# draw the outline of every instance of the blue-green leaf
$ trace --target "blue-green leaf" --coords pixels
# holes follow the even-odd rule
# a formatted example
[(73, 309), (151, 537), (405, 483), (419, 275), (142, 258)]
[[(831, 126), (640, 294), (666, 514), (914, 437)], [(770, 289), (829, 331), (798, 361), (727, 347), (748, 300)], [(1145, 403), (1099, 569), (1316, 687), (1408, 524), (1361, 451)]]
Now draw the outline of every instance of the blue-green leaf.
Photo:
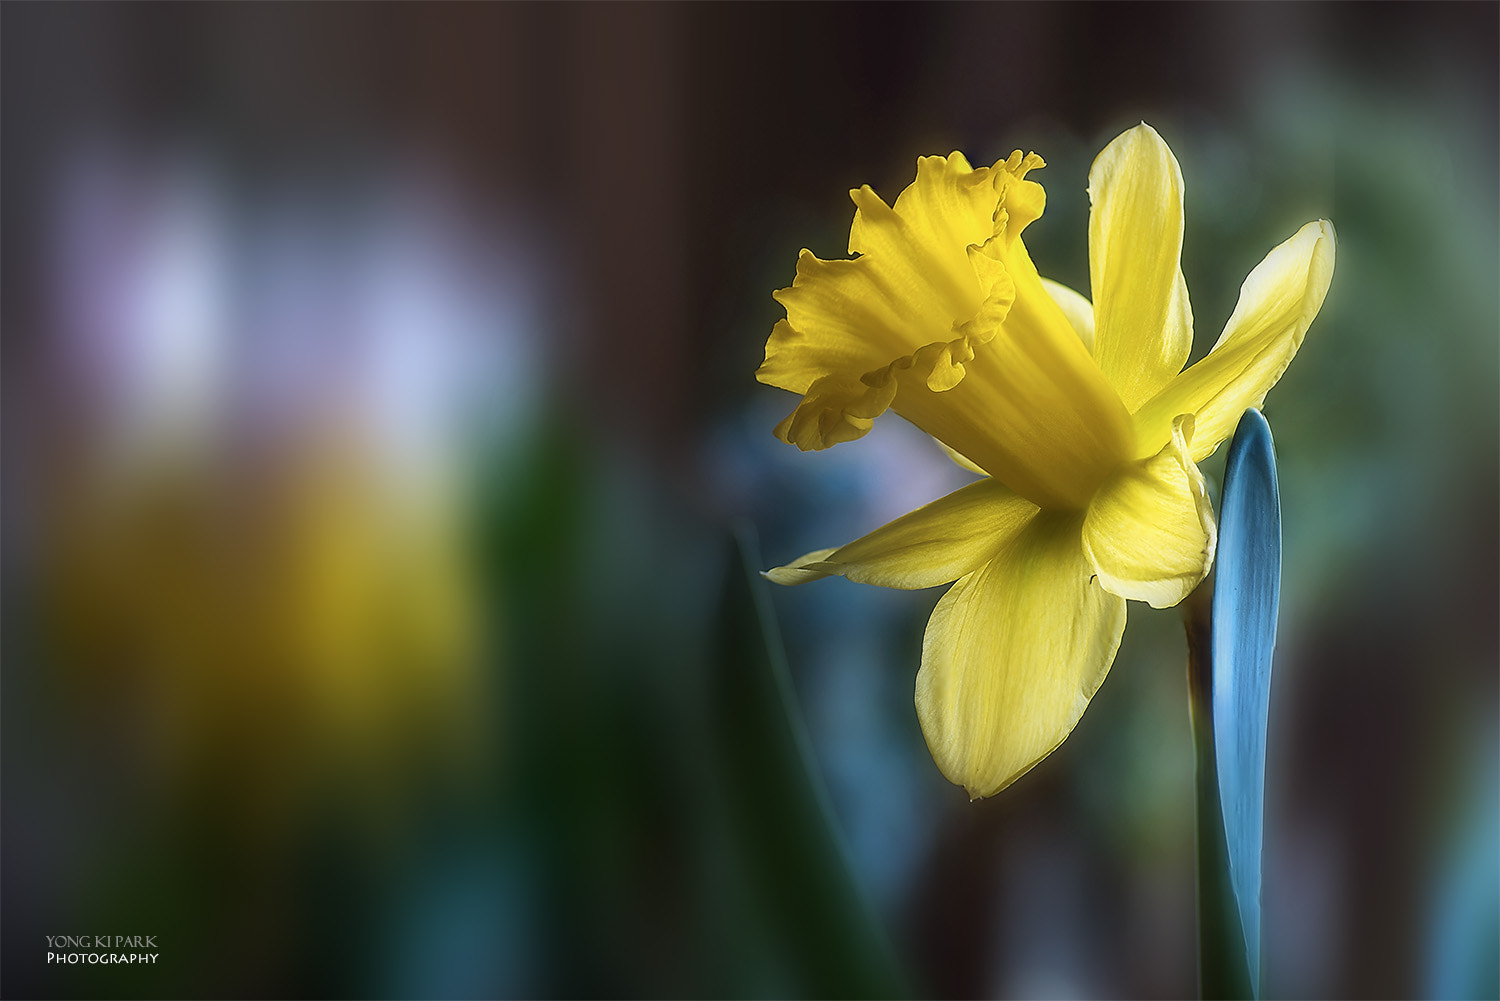
[(1281, 558), (1280, 508), (1273, 443), (1269, 425), (1258, 411), (1248, 410), (1241, 419), (1229, 448), (1221, 507), (1215, 589), (1212, 604), (1212, 712), (1215, 756), (1230, 880), (1244, 937), (1246, 962), (1255, 994), (1260, 994), (1261, 872), (1267, 725), (1272, 662), (1278, 612)]
[(730, 937), (759, 945), (763, 958), (752, 967), (743, 969), (717, 993), (748, 996), (801, 995), (820, 997), (898, 997), (910, 994), (896, 956), (855, 878), (811, 749), (785, 657), (753, 530), (747, 524), (739, 529), (725, 576), (708, 697), (718, 789), (737, 872), (724, 876), (713, 903), (722, 908), (726, 895), (741, 902)]

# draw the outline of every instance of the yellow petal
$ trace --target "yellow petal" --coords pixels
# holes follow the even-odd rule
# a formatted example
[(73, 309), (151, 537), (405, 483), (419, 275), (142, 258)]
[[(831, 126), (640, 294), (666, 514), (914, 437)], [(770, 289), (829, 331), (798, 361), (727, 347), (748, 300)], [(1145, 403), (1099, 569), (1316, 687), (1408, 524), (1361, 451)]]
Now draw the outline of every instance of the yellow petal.
[(1092, 305), (1086, 297), (1064, 284), (1042, 277), (1040, 283), (1049, 296), (1057, 305), (1085, 347), (1092, 353), (1095, 336), (1095, 319)]
[(1097, 157), (1088, 176), (1091, 205), (1089, 243), (1092, 296), (1097, 324), (1093, 348), (1094, 358), (1132, 413), (1181, 371), (1192, 348), (1192, 316), (1180, 264), (1183, 233), (1183, 179), (1176, 158), (1155, 130), (1143, 123), (1117, 137)]
[(1171, 442), (1152, 458), (1130, 464), (1105, 483), (1087, 511), (1083, 531), (1083, 547), (1104, 589), (1123, 598), (1146, 601), (1159, 609), (1177, 604), (1199, 584), (1212, 564), (1216, 542), (1216, 528), (1204, 478), (1188, 454), (1193, 432), (1193, 418), (1186, 414), (1174, 423)]
[(986, 472), (971, 460), (946, 444), (938, 442), (939, 446), (948, 457), (961, 468), (981, 476), (989, 476)]
[(830, 575), (830, 571), (824, 569), (824, 560), (837, 551), (836, 547), (812, 551), (786, 565), (761, 572), (763, 576), (774, 583), (790, 586), (821, 579)]
[(1097, 586), (1080, 544), (1081, 515), (1042, 513), (1006, 542), (991, 561), (959, 580), (937, 605), (926, 630), (915, 704), (930, 750), (944, 774), (976, 798), (999, 792), (1058, 746), (1076, 724), (1114, 659), (1125, 623), (1125, 602)]
[(1333, 274), (1335, 258), (1335, 234), (1328, 221), (1310, 222), (1272, 252), (1254, 269), (1243, 284), (1237, 306), (1210, 354), (1180, 374), (1135, 414), (1138, 457), (1153, 454), (1169, 439), (1174, 417), (1189, 412), (1197, 417), (1191, 453), (1195, 461), (1206, 457), (1229, 435), (1246, 408), (1258, 407), (1289, 364), (1323, 302)]
[(799, 584), (834, 574), (859, 582), (904, 589), (926, 588), (952, 582), (988, 561), (1005, 543), (1023, 529), (1037, 513), (1037, 508), (994, 480), (983, 480), (958, 490), (888, 524), (839, 549), (814, 551), (786, 566), (767, 571), (765, 577), (778, 584)]

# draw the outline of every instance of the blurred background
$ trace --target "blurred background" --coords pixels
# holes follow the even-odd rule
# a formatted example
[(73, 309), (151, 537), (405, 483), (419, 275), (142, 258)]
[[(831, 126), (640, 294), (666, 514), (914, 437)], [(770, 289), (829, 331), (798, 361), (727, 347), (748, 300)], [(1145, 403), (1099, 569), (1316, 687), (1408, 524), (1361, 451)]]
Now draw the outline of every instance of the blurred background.
[[(752, 378), (800, 248), (843, 256), (854, 185), (896, 196), (920, 155), (957, 149), (986, 164), (1018, 147), (1042, 153), (1049, 208), (1026, 237), (1042, 272), (1086, 291), (1087, 166), (1109, 138), (1146, 119), (1180, 157), (1188, 189), (1185, 268), (1204, 354), (1251, 267), (1306, 220), (1331, 217), (1340, 237), (1333, 291), (1295, 363), (1266, 403), (1280, 453), (1286, 552), (1269, 766), (1265, 944), (1270, 996), (1496, 996), (1500, 836), (1497, 662), (1500, 314), (1497, 310), (1497, 8), (1493, 5), (105, 5), (7, 4), (0, 11), (3, 304), (3, 993), (32, 997), (1191, 996), (1195, 989), (1192, 755), (1179, 618), (1137, 605), (1110, 679), (1063, 748), (999, 798), (972, 804), (930, 762), (911, 705), (922, 629), (938, 592), (891, 592), (835, 580), (774, 593), (748, 572), (845, 541), (964, 482), (966, 475), (894, 416), (861, 441), (805, 456), (770, 435), (795, 399)], [(47, 935), (156, 935), (151, 967), (47, 965)]]

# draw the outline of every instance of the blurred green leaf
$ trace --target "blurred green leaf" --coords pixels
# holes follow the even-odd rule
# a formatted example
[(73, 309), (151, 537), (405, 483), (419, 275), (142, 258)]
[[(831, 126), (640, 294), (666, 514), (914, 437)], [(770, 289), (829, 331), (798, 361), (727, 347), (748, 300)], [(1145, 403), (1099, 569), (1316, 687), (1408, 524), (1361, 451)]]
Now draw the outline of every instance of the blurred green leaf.
[(906, 993), (892, 950), (856, 885), (814, 762), (797, 705), (765, 583), (756, 570), (761, 564), (752, 532), (742, 528), (731, 553), (720, 606), (716, 664), (710, 698), (729, 826), (743, 861), (747, 911), (787, 964), (781, 984), (737, 984), (753, 993), (803, 992), (818, 997), (893, 997)]

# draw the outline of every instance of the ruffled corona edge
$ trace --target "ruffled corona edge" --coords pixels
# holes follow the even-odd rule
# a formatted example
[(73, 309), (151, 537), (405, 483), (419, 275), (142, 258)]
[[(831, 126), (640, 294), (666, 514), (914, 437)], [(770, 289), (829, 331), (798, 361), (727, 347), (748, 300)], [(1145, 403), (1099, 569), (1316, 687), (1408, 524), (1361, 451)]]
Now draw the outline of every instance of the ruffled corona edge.
[(835, 444), (860, 438), (870, 430), (875, 419), (895, 404), (902, 386), (940, 394), (958, 386), (966, 375), (966, 363), (997, 334), (1015, 299), (1015, 286), (1003, 262), (990, 254), (997, 252), (1004, 235), (997, 235), (983, 245), (968, 247), (968, 255), (986, 295), (975, 315), (952, 325), (953, 338), (930, 342), (882, 367), (855, 376), (836, 373), (816, 378), (795, 410), (774, 429), (777, 437), (805, 451), (825, 449)]
[[(947, 336), (927, 341), (909, 331), (901, 339), (921, 345), (883, 365), (856, 372), (806, 364), (814, 342), (823, 339), (793, 325), (791, 317), (776, 324), (766, 346), (765, 360), (757, 375), (762, 381), (804, 393), (801, 403), (775, 430), (777, 437), (804, 450), (818, 450), (862, 437), (886, 409), (900, 409), (902, 392), (945, 392), (959, 385), (966, 375), (965, 365), (998, 333), (1015, 300), (1016, 287), (1005, 261), (1023, 228), (1040, 216), (1045, 198), (1040, 185), (1025, 179), (1027, 172), (1044, 164), (1039, 156), (1016, 151), (992, 167), (975, 170), (964, 179), (966, 189), (981, 179), (995, 184), (995, 206), (989, 221), (990, 236), (981, 243), (970, 244), (962, 250), (979, 291), (978, 303), (969, 314), (951, 319)], [(866, 243), (858, 237), (872, 226), (901, 227), (901, 200), (893, 212), (867, 188), (852, 193), (859, 208), (851, 235), (851, 253)], [(827, 281), (829, 266), (858, 270), (877, 265), (873, 256), (863, 254), (851, 261), (824, 262), (804, 252), (793, 288), (778, 293), (778, 300), (807, 283)]]

